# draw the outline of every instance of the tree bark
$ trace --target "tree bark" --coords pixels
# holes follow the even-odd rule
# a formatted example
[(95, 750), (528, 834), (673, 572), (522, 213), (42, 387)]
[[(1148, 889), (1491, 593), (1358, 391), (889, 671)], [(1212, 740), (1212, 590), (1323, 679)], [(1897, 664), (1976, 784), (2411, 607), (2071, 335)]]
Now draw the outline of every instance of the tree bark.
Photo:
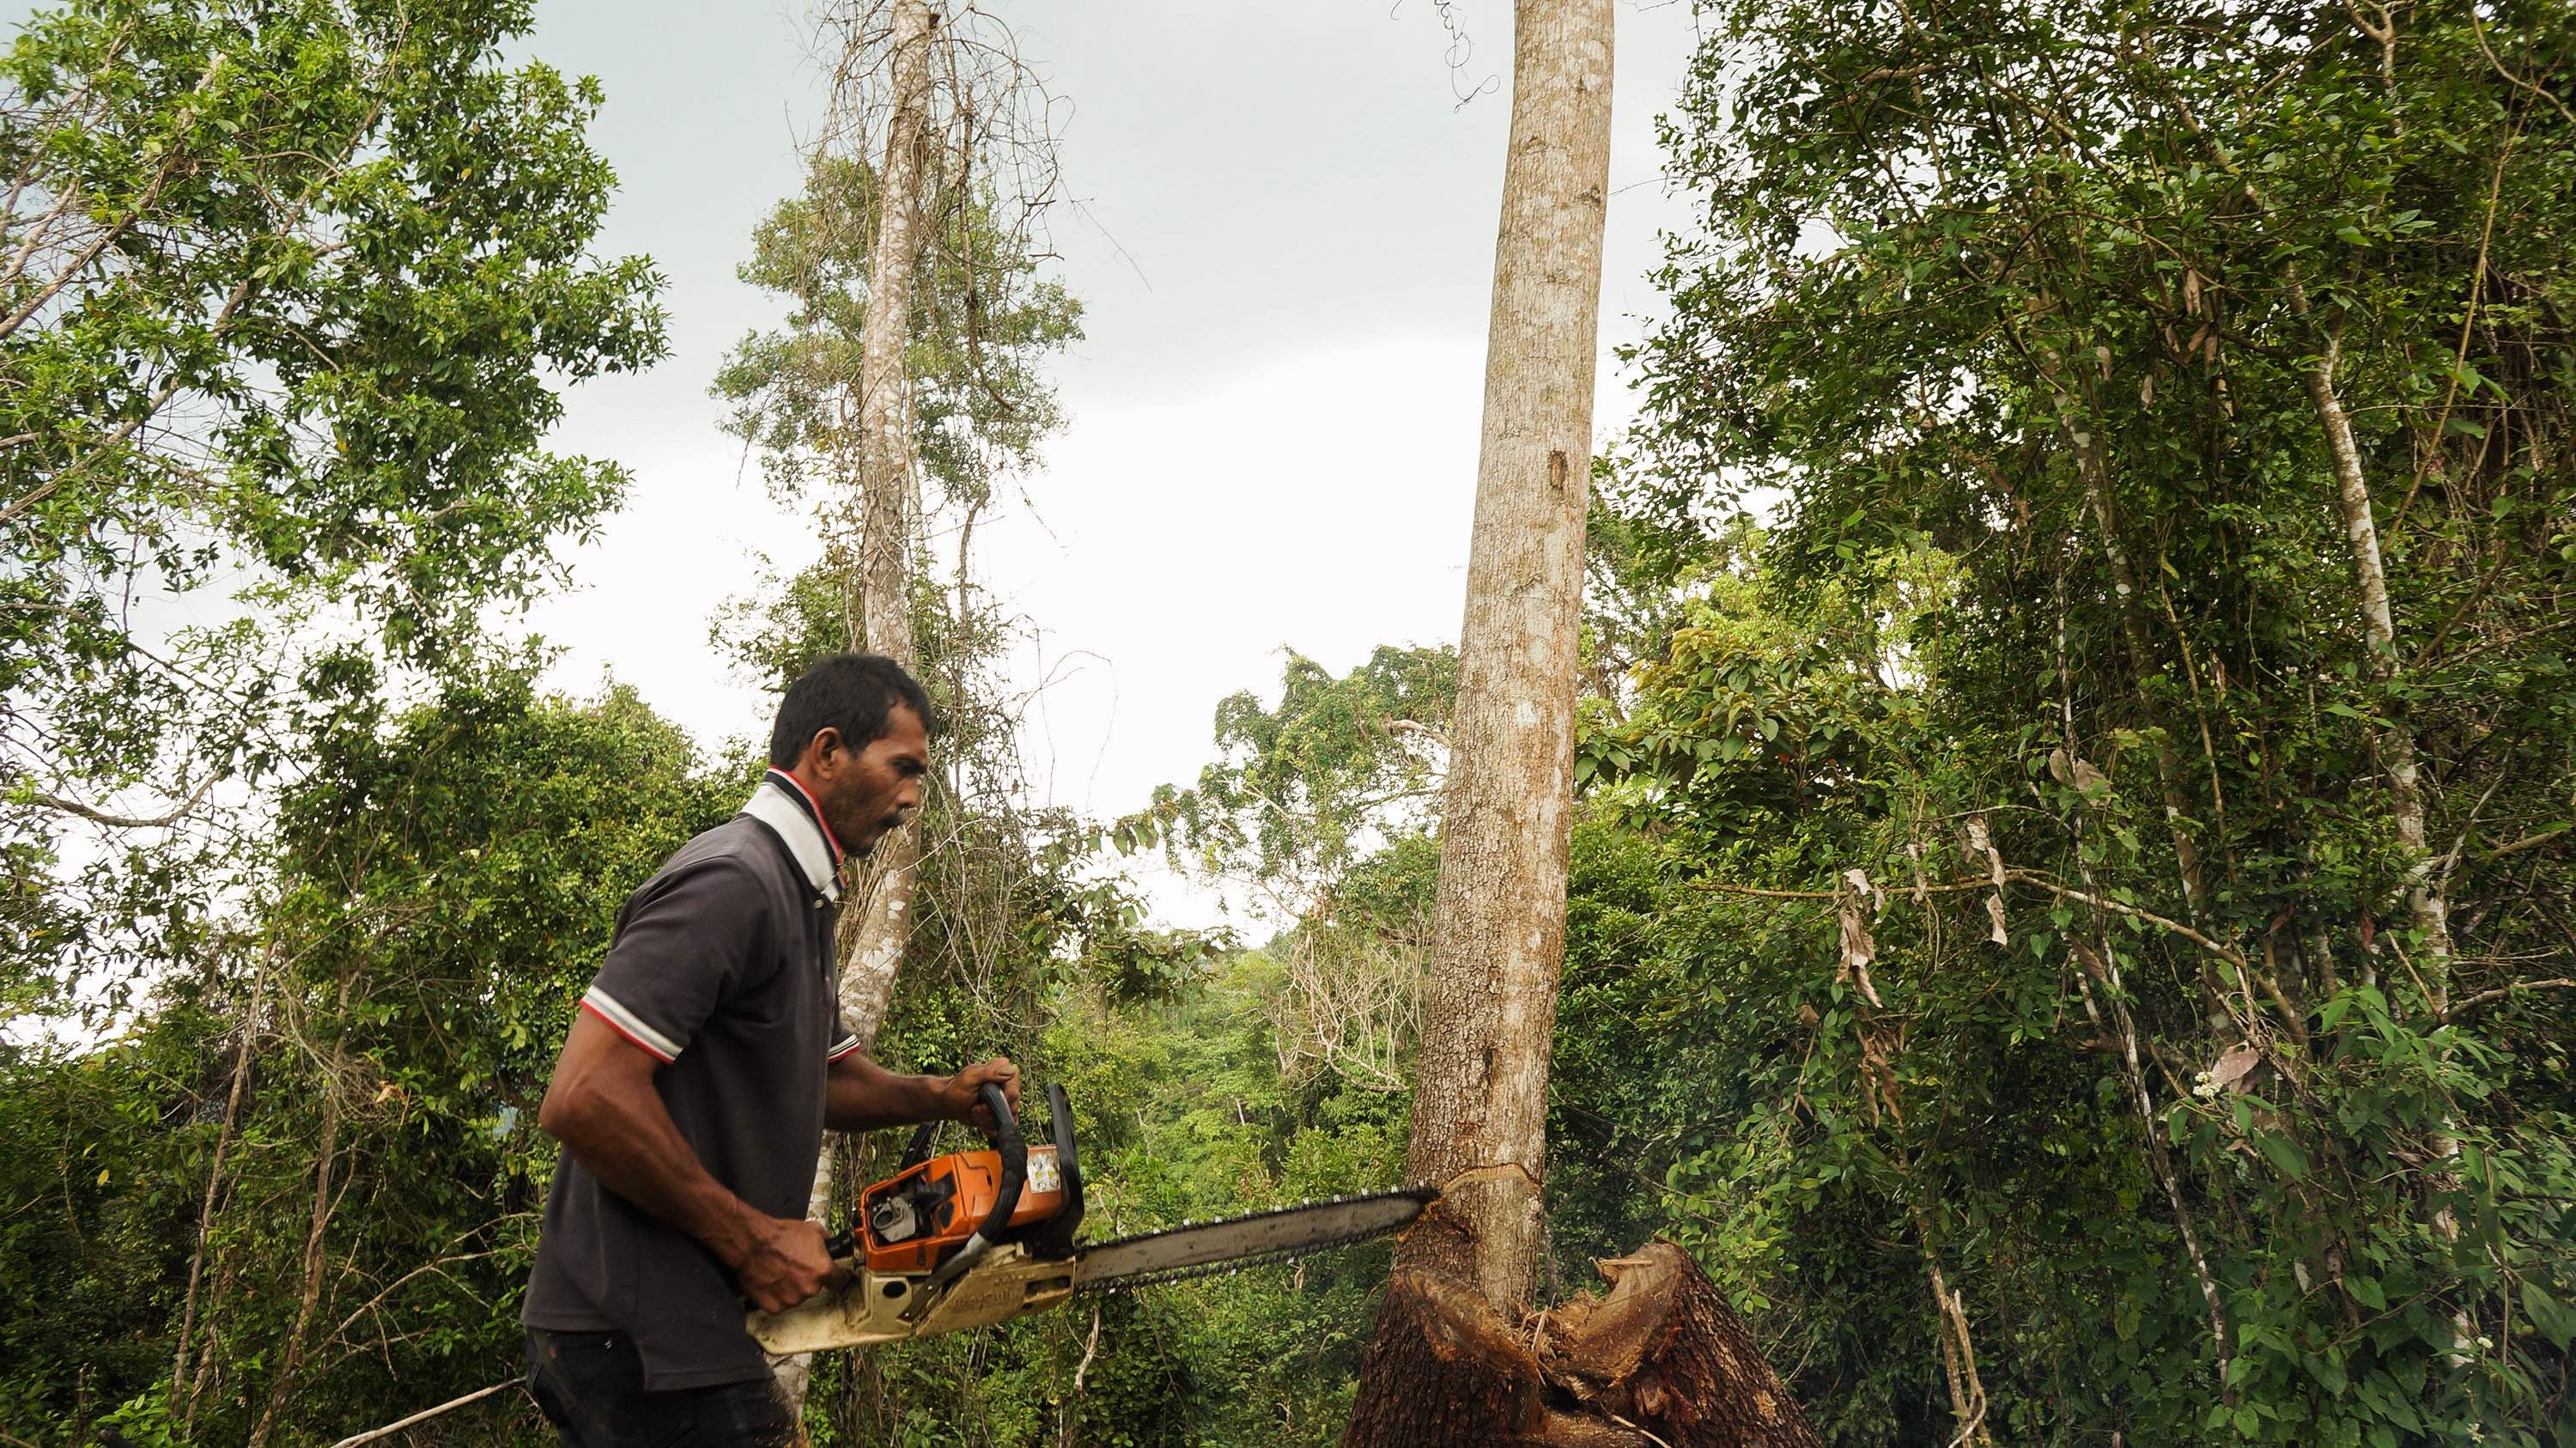
[(1613, 23), (1611, 0), (1517, 0), (1514, 91), (1489, 331), (1484, 417), (1435, 917), (1435, 935), (1408, 1161), (1410, 1176), (1446, 1187), (1444, 1225), (1413, 1233), (1398, 1253), (1400, 1264), (1467, 1280), (1506, 1313), (1525, 1303), (1541, 1246), (1547, 1075), (1564, 925), (1580, 599), (1610, 127)]
[[(906, 363), (921, 244), (920, 222), (930, 89), (929, 62), (934, 29), (928, 0), (894, 0), (893, 105), (879, 181), (880, 208), (863, 329), (857, 448), (860, 558), (847, 592), (852, 646), (887, 656), (917, 675), (919, 662), (910, 606), (912, 528), (918, 512), (915, 451)], [(918, 828), (909, 823), (880, 840), (868, 861), (871, 887), (844, 944), (839, 993), (845, 1022), (869, 1049), (883, 1018), (903, 951), (919, 854)]]
[(1576, 1400), (1583, 1414), (1640, 1430), (1673, 1448), (1823, 1448), (1819, 1437), (1725, 1297), (1679, 1246), (1658, 1240), (1632, 1255), (1595, 1264), (1612, 1285), (1605, 1297), (1582, 1299), (1547, 1316), (1540, 1354), (1550, 1383)]
[[(301, 1285), (296, 1316), (282, 1347), (277, 1376), (264, 1411), (248, 1441), (248, 1448), (264, 1448), (296, 1386), (311, 1324), (322, 1298), (327, 1231), (336, 1203), (333, 1178), (342, 1120), (343, 1074), (346, 1068), (346, 1041), (335, 1041), (323, 1089), (322, 1114), (312, 1209), (302, 1261)], [(344, 982), (339, 999), (340, 1015), (345, 1018), (349, 988)]]
[(1461, 1281), (1399, 1268), (1360, 1376), (1357, 1405), (1343, 1448), (1460, 1448), (1500, 1444), (1536, 1448), (1821, 1448), (1822, 1441), (1771, 1368), (1740, 1318), (1687, 1254), (1669, 1242), (1654, 1242), (1632, 1256), (1598, 1263), (1612, 1288), (1509, 1327), (1489, 1303)]
[[(2327, 328), (2322, 351), (2306, 375), (2307, 388), (2328, 444), (2336, 478), (2338, 505), (2355, 574), (2358, 606), (2369, 648), (2368, 670), (2373, 680), (2384, 685), (2396, 676), (2398, 659), (2388, 587), (2367, 484), (2356, 440), (2333, 381), (2340, 359), (2340, 331)], [(2400, 702), (2383, 698), (2377, 708), (2386, 721), (2376, 732), (2388, 778), (2393, 820), (2408, 859), (2408, 903), (2411, 919), (2433, 956), (2423, 973), (2435, 1014), (2447, 1010), (2447, 977), (2452, 950), (2445, 898), (2434, 873), (2435, 862), (2428, 849), (2425, 804), (2414, 737)], [(2296, 297), (2300, 311), (2306, 311), (2303, 291)]]
[[(878, 172), (879, 212), (863, 321), (856, 435), (858, 558), (843, 588), (851, 647), (889, 657), (918, 677), (920, 669), (909, 598), (912, 529), (919, 510), (915, 451), (906, 361), (921, 247), (921, 221), (934, 23), (929, 0), (893, 0), (892, 89), (884, 160)], [(859, 907), (842, 927), (837, 996), (844, 1023), (871, 1052), (890, 1000), (907, 939), (920, 854), (919, 824), (909, 820), (880, 839), (869, 855)], [(827, 1133), (809, 1198), (809, 1217), (827, 1221), (837, 1156), (836, 1139)], [(810, 1357), (798, 1356), (778, 1364), (779, 1385), (800, 1415), (810, 1377)]]
[(1539, 1369), (1491, 1305), (1458, 1280), (1428, 1272), (1397, 1270), (1360, 1372), (1353, 1417), (1342, 1441), (1344, 1448), (1434, 1448), (1446, 1444), (1491, 1444), (1521, 1441), (1539, 1425), (1542, 1384)]

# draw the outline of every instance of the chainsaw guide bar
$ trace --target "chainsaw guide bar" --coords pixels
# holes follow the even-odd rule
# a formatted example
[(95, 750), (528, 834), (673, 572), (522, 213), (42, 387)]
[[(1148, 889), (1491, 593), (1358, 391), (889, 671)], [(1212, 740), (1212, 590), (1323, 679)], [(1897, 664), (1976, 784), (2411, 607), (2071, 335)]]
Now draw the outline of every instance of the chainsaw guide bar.
[(1289, 1259), (1382, 1236), (1411, 1224), (1440, 1193), (1432, 1187), (1414, 1187), (1389, 1192), (1306, 1203), (1219, 1221), (1191, 1224), (1086, 1247), (1076, 1256), (1074, 1292), (1112, 1291), (1189, 1279)]

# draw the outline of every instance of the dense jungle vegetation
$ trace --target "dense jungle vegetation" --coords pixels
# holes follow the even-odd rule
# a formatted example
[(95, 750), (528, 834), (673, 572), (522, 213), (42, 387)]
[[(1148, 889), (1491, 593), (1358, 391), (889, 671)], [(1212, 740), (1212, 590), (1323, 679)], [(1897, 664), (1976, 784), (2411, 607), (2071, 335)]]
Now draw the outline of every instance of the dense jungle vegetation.
[[(1588, 1260), (1668, 1236), (1722, 1283), (1833, 1444), (2576, 1443), (2576, 155), (2576, 11), (2553, 1), (1699, 0), (1705, 43), (1663, 126), (1671, 176), (1697, 214), (1657, 277), (1670, 309), (1625, 360), (1642, 407), (1595, 462), (1574, 869), (1552, 1088), (1549, 1296), (1589, 1282)], [(560, 1034), (627, 888), (737, 805), (757, 769), (747, 745), (705, 750), (626, 691), (546, 693), (542, 652), (495, 626), (621, 498), (619, 467), (545, 451), (559, 384), (662, 360), (651, 267), (590, 252), (614, 179), (582, 138), (598, 89), (499, 50), (531, 22), (525, 0), (80, 1), (32, 20), (0, 63), (0, 536), (0, 1390), (0, 1442), (319, 1444), (506, 1378), (552, 1147), (533, 1120)], [(1456, 659), (1399, 639), (1343, 674), (1304, 659), (1216, 709), (1217, 764), (1111, 821), (1028, 808), (1002, 675), (1009, 629), (965, 573), (916, 588), (928, 682), (948, 719), (915, 934), (880, 1055), (922, 1069), (1000, 1048), (1073, 1091), (1102, 1236), (1398, 1180)], [(1339, 1436), (1386, 1268), (1378, 1245), (826, 1363), (807, 1408), (818, 1443), (1319, 1445)], [(928, 281), (914, 350), (937, 506), (973, 512), (1060, 422), (1042, 363), (1079, 330), (1079, 306), (1016, 258), (998, 298)], [(715, 377), (789, 491), (862, 260), (816, 250), (815, 217), (866, 200), (866, 173), (817, 167), (814, 192), (760, 224), (745, 273), (796, 309)], [(1262, 940), (1156, 929), (1118, 869), (1154, 850), (1254, 890), (1285, 924)], [(716, 625), (752, 675), (776, 680), (838, 641), (831, 589), (793, 571)], [(543, 1441), (515, 1391), (424, 1426), (420, 1444)], [(1014, 246), (972, 194), (948, 206), (971, 250)], [(135, 589), (209, 601), (184, 625), (127, 607)]]

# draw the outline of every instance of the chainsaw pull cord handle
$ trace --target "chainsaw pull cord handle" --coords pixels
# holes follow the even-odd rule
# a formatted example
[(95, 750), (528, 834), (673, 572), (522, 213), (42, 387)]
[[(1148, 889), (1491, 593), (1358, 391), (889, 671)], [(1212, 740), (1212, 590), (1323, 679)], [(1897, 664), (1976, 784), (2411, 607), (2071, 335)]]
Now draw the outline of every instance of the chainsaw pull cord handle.
[(1005, 1229), (1017, 1207), (1026, 1178), (1027, 1156), (1024, 1137), (999, 1086), (988, 1083), (981, 1085), (978, 1096), (996, 1121), (995, 1141), (1001, 1157), (1003, 1169), (993, 1206), (983, 1221), (959, 1250), (933, 1272), (922, 1295), (916, 1299), (913, 1310), (921, 1310), (932, 1298), (932, 1294), (966, 1272), (986, 1255)]

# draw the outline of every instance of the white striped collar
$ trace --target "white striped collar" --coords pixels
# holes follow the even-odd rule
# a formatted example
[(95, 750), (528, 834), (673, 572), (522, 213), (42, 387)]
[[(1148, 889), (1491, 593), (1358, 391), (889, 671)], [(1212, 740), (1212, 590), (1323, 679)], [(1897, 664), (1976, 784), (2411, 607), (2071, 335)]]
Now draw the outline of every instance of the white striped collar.
[(808, 792), (791, 776), (772, 767), (741, 812), (762, 822), (787, 845), (813, 889), (837, 905), (841, 891), (838, 867), (841, 852)]

